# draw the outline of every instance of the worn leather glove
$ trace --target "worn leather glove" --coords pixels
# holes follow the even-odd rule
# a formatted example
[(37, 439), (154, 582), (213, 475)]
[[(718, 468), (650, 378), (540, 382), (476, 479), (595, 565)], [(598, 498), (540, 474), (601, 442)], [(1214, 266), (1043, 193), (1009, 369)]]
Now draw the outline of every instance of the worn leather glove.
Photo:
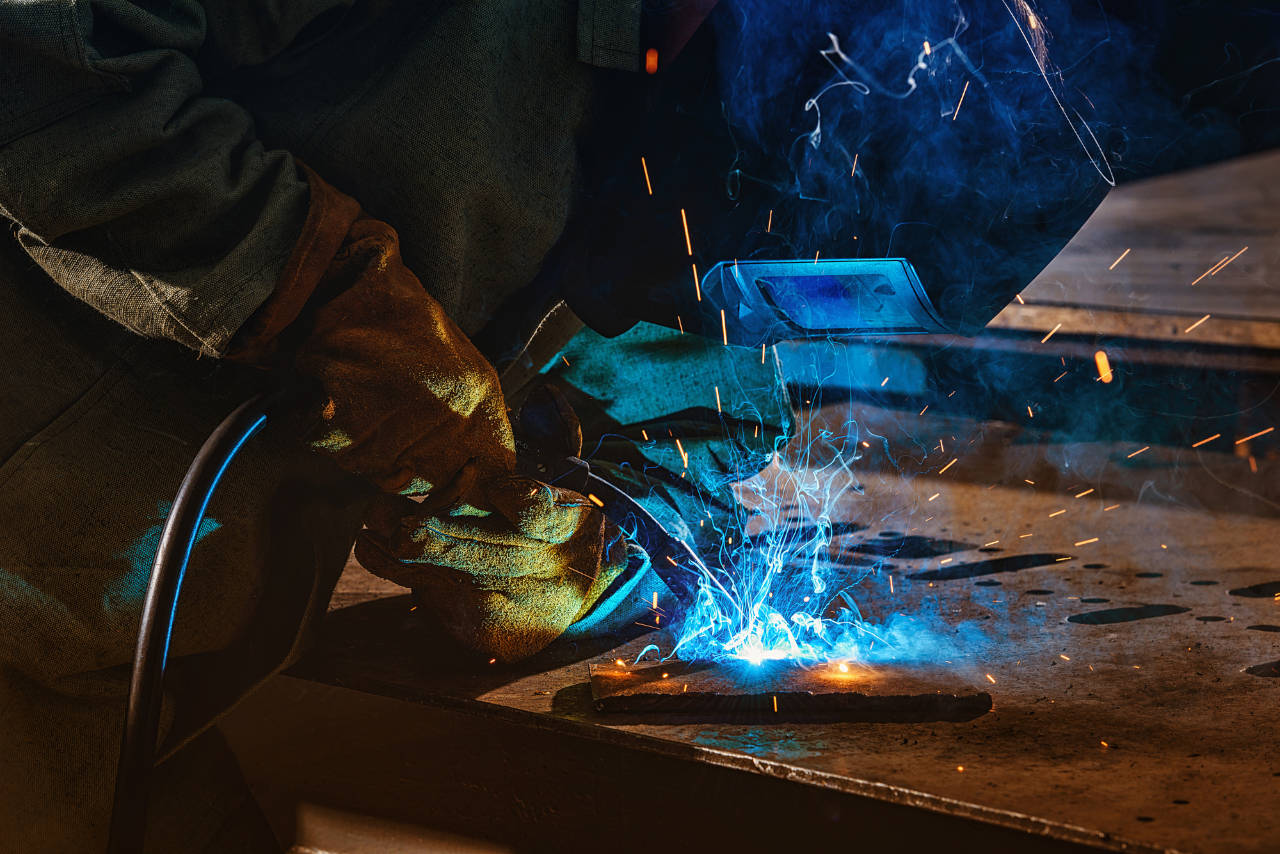
[[(372, 480), (387, 494), (376, 499), (356, 555), (368, 569), (397, 583), (420, 588), (446, 628), (464, 644), (506, 662), (537, 652), (586, 611), (625, 565), (625, 547), (617, 529), (584, 496), (515, 475), (515, 444), (497, 374), (401, 261), (397, 235), (389, 225), (363, 214), (358, 204), (308, 171), (312, 202), (303, 233), (273, 295), (241, 333), (231, 358), (260, 364), (283, 357), (323, 391), (313, 444), (349, 471)], [(420, 504), (404, 496), (425, 496)]]

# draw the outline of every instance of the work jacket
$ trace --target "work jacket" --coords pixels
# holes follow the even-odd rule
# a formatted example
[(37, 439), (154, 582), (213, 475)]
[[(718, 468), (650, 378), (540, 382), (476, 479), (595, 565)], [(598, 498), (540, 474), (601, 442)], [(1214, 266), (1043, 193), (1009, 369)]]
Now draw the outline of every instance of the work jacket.
[[(406, 33), (421, 28), (421, 17), (465, 16), (467, 11), (374, 0), (182, 0), (158, 6), (126, 0), (38, 1), (0, 4), (0, 208), (25, 252), (63, 288), (143, 336), (173, 339), (210, 355), (223, 355), (241, 324), (266, 300), (301, 231), (309, 192), (292, 159), (316, 128), (299, 128), (296, 121), (272, 124), (269, 105), (257, 115), (235, 85), (258, 70), (287, 77), (289, 55), (309, 50), (336, 29), (358, 28), (383, 15), (404, 15)], [(512, 173), (475, 176), (479, 167), (462, 159), (423, 169), (438, 173), (440, 187), (489, 184), (486, 190), (431, 198), (422, 188), (406, 207), (448, 209), (436, 226), (438, 247), (405, 246), (408, 262), (465, 331), (474, 332), (501, 299), (529, 280), (564, 223), (572, 177), (570, 144), (587, 101), (583, 69), (527, 62), (529, 77), (501, 77), (502, 29), (522, 25), (515, 3), (508, 17), (490, 10), (461, 25), (456, 41), (491, 35), (495, 76), (484, 80), (482, 67), (472, 69), (472, 91), (441, 76), (421, 83), (440, 86), (444, 120), (421, 130), (482, 148), (481, 158), (499, 148)], [(578, 59), (611, 69), (642, 69), (651, 50), (643, 40), (667, 49), (684, 41), (712, 4), (704, 1), (662, 28), (643, 21), (638, 0), (583, 0), (577, 12)], [(345, 57), (346, 73), (330, 95), (328, 117), (342, 110), (341, 97), (351, 95), (357, 80), (375, 81), (389, 46), (383, 36), (367, 42), (367, 55)], [(455, 228), (459, 208), (513, 235), (509, 251), (470, 252)], [(441, 69), (463, 68), (476, 51), (441, 41)], [(554, 127), (521, 127), (516, 100), (560, 123)], [(371, 208), (378, 202), (322, 167), (321, 173)], [(528, 154), (502, 135), (508, 123), (511, 133), (534, 138), (540, 148)], [(309, 95), (296, 87), (282, 87), (295, 101)], [(393, 202), (373, 212), (394, 220)], [(385, 121), (405, 123), (406, 117), (388, 114)]]

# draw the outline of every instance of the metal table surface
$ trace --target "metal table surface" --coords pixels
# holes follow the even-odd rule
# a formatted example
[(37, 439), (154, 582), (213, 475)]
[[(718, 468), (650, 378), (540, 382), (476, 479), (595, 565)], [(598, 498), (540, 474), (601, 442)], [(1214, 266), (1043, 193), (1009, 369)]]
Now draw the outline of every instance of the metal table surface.
[[(871, 451), (854, 467), (866, 493), (847, 495), (838, 515), (867, 527), (837, 536), (834, 549), (857, 552), (860, 543), (922, 538), (883, 565), (858, 600), (873, 615), (930, 612), (945, 626), (970, 620), (980, 631), (951, 665), (994, 697), (991, 712), (961, 723), (707, 723), (602, 715), (592, 710), (586, 663), (631, 657), (650, 642), (670, 647), (660, 633), (556, 648), (517, 668), (460, 666), (397, 593), (353, 565), (340, 585), (320, 647), (292, 671), (295, 676), (419, 703), (458, 699), (527, 714), (577, 733), (599, 733), (642, 750), (676, 749), (681, 757), (1105, 848), (1207, 852), (1280, 851), (1280, 677), (1280, 523), (1274, 498), (1280, 462), (1272, 445), (1223, 446), (1222, 453), (1155, 447), (1136, 455), (1133, 443), (1055, 444), (1024, 425), (963, 422), (861, 407), (859, 417), (904, 451), (892, 463)], [(905, 440), (932, 432), (951, 449), (922, 451)], [(846, 410), (836, 405), (823, 414), (843, 419)]]

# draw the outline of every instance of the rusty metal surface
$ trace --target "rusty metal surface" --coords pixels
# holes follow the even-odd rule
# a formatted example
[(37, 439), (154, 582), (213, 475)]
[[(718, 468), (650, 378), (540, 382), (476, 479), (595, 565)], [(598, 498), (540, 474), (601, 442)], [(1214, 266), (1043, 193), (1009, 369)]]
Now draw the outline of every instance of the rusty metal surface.
[[(850, 497), (846, 517), (876, 522), (837, 537), (837, 554), (892, 553), (880, 571), (894, 576), (893, 595), (884, 595), (883, 574), (858, 600), (870, 616), (929, 610), (947, 622), (975, 621), (987, 642), (958, 667), (963, 678), (990, 691), (994, 708), (973, 720), (956, 722), (712, 723), (611, 716), (595, 710), (583, 663), (631, 660), (648, 644), (670, 645), (656, 632), (619, 643), (557, 648), (514, 670), (465, 664), (413, 614), (403, 596), (367, 602), (332, 613), (323, 647), (295, 671), (304, 677), (417, 702), (464, 698), (540, 715), (609, 740), (634, 737), (637, 750), (667, 749), (703, 761), (1107, 847), (1210, 852), (1280, 850), (1280, 682), (1280, 600), (1279, 524), (1270, 505), (1249, 498), (1250, 478), (1274, 478), (1276, 461), (1264, 455), (1254, 476), (1244, 459), (1224, 454), (1191, 468), (1171, 450), (1156, 448), (1135, 458), (1129, 445), (1039, 446), (1037, 458), (1065, 455), (1103, 487), (1088, 496), (1067, 474), (1045, 479), (1031, 463), (1017, 467), (1024, 446), (1014, 433), (991, 428), (995, 448), (976, 442), (946, 475), (905, 478), (867, 458), (861, 462), (865, 495)], [(1187, 506), (1201, 479), (1231, 482), (1242, 494), (1237, 504), (1213, 510)], [(343, 596), (357, 596), (362, 571), (352, 569)], [(945, 463), (937, 456), (921, 461), (922, 469)]]

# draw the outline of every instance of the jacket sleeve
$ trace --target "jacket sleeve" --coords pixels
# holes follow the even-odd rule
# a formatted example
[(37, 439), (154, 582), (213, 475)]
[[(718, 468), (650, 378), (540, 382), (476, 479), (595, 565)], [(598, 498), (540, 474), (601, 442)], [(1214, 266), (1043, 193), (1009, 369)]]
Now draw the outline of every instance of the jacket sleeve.
[(229, 100), (206, 96), (195, 58), (206, 38), (205, 8), (192, 0), (150, 3), (121, 0), (29, 0), (21, 3), (0, 3), (0, 208), (25, 251), (62, 287), (140, 335), (173, 339), (208, 354), (223, 355), (236, 332), (271, 293), (307, 218), (308, 186), (288, 153), (263, 149), (247, 111)]

